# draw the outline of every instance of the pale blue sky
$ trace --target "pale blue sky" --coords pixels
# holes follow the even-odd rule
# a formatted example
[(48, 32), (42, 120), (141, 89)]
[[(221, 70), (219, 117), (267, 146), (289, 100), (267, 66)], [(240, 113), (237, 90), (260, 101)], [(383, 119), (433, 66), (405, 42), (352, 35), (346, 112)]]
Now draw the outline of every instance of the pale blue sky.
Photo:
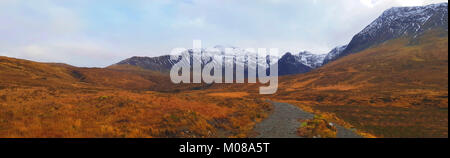
[(178, 47), (191, 48), (193, 39), (202, 39), (204, 47), (211, 47), (215, 45), (227, 45), (245, 48), (251, 47), (260, 48), (276, 48), (293, 51), (307, 50), (317, 54), (326, 53), (334, 47), (348, 43), (354, 35), (369, 24), (385, 10), (394, 6), (407, 6), (422, 5), (440, 2), (447, 2), (447, 0), (297, 0), (95, 0), (0, 0), (0, 55), (46, 62), (62, 62), (78, 66), (100, 67), (109, 65), (132, 56), (156, 56), (166, 54), (172, 49)]

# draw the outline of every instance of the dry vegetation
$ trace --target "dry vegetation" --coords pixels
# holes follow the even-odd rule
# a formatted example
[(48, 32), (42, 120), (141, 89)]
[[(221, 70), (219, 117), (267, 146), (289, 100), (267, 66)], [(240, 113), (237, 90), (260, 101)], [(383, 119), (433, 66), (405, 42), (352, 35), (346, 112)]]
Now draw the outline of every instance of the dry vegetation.
[(296, 105), (306, 111), (320, 115), (326, 120), (351, 129), (356, 129), (357, 133), (365, 137), (448, 137), (448, 31), (432, 30), (416, 38), (407, 38), (392, 40), (358, 53), (347, 56), (313, 71), (305, 74), (286, 76), (281, 77), (278, 92), (271, 96), (261, 96), (257, 94), (260, 85), (256, 84), (238, 85), (215, 85), (211, 87), (210, 91), (217, 93), (225, 91), (232, 92), (240, 92), (244, 90), (251, 96), (289, 103)]
[(153, 92), (134, 92), (122, 90), (103, 90), (87, 89), (83, 90), (65, 89), (54, 89), (42, 87), (35, 87), (31, 88), (10, 88), (0, 90), (0, 137), (7, 137), (220, 137), (247, 137), (255, 123), (265, 117), (265, 112), (271, 109), (269, 105), (256, 99), (237, 99), (206, 97), (195, 94), (172, 94)]
[(331, 123), (326, 120), (327, 119), (322, 118), (318, 115), (316, 115), (313, 119), (307, 120), (300, 120), (300, 122), (302, 122), (300, 127), (299, 127), (297, 132), (299, 136), (306, 138), (336, 138), (337, 132), (337, 128)]
[(271, 96), (258, 95), (259, 84), (214, 84), (210, 85), (200, 84), (174, 85), (166, 75), (132, 66), (114, 66), (103, 69), (89, 68), (78, 68), (67, 65), (39, 63), (16, 59), (0, 57), (0, 137), (250, 137), (254, 135), (252, 129), (256, 123), (267, 117), (272, 108), (264, 99), (270, 99), (294, 104), (306, 111), (322, 115), (321, 119), (306, 120), (305, 130), (301, 130), (300, 134), (307, 136), (315, 136), (318, 132), (310, 132), (316, 130), (324, 137), (333, 137), (333, 132), (325, 124), (329, 121), (351, 128), (356, 128), (358, 133), (366, 137), (448, 137), (448, 32), (435, 30), (417, 38), (408, 38), (393, 40), (356, 54), (350, 55), (306, 74), (281, 77), (278, 92)]
[[(265, 118), (272, 107), (267, 103), (255, 98), (250, 98), (207, 95), (190, 90), (192, 86), (184, 86), (169, 85), (163, 92), (150, 91), (148, 90), (161, 88), (170, 81), (167, 77), (154, 72), (150, 72), (136, 68), (110, 68), (106, 69), (88, 68), (80, 68), (59, 64), (45, 64), (16, 59), (0, 57), (0, 137), (139, 137), (247, 137), (252, 134), (252, 129), (255, 123)], [(181, 88), (185, 92), (178, 92)], [(167, 93), (170, 90), (174, 92)]]
[(274, 98), (280, 101), (290, 102), (310, 111), (316, 113), (326, 114), (329, 118), (345, 124), (349, 127), (355, 127), (362, 133), (370, 133), (378, 137), (448, 137), (448, 35), (446, 31), (433, 30), (418, 38), (408, 38), (393, 40), (356, 54), (350, 55), (307, 74), (302, 75), (288, 76), (281, 79), (281, 88)]
[(206, 95), (213, 96), (223, 97), (236, 98), (245, 97), (249, 95), (248, 93), (244, 92), (225, 92), (221, 93), (210, 93)]

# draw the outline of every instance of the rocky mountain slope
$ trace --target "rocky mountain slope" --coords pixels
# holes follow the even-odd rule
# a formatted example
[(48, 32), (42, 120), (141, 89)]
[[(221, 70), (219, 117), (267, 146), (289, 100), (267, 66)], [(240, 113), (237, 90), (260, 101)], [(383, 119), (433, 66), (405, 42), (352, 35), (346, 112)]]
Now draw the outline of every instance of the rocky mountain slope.
[(328, 54), (314, 54), (310, 52), (306, 51), (302, 51), (304, 52), (299, 52), (299, 53), (295, 55), (297, 60), (297, 62), (301, 63), (313, 69), (317, 68), (321, 66), (324, 60), (327, 55)]
[(139, 67), (150, 70), (162, 72), (169, 72), (171, 67), (174, 66), (172, 65), (178, 61), (174, 60), (170, 60), (170, 56), (168, 55), (164, 55), (166, 56), (152, 57), (137, 57), (137, 56), (126, 59), (116, 64), (117, 65), (130, 65)]
[(299, 61), (299, 56), (292, 55), (291, 53), (286, 53), (286, 54), (282, 56), (278, 63), (279, 72), (278, 72), (280, 76), (287, 75), (297, 74), (304, 73), (308, 72), (312, 70), (312, 68), (300, 62)]
[(438, 4), (433, 4), (425, 6), (411, 7), (395, 7), (387, 10), (379, 17), (364, 29), (352, 38), (351, 42), (348, 45), (342, 52), (337, 55), (330, 55), (330, 57), (325, 60), (325, 64), (352, 53), (356, 53), (363, 50), (382, 43), (389, 40), (401, 37), (416, 37), (428, 30), (435, 28), (441, 28), (448, 31), (448, 3), (440, 3)]
[[(168, 73), (174, 64), (179, 63), (185, 64), (191, 66), (195, 62), (199, 63), (203, 66), (208, 63), (219, 63), (221, 60), (216, 58), (224, 57), (222, 60), (225, 58), (235, 60), (235, 64), (228, 62), (221, 62), (227, 64), (232, 64), (238, 67), (243, 67), (248, 68), (248, 61), (256, 64), (257, 54), (253, 52), (250, 52), (240, 48), (232, 47), (234, 54), (225, 54), (225, 47), (221, 46), (213, 47), (219, 51), (213, 51), (212, 48), (202, 49), (201, 52), (201, 56), (193, 57), (193, 51), (194, 50), (190, 49), (186, 52), (180, 53), (180, 57), (176, 60), (171, 60), (170, 55), (166, 55), (157, 57), (133, 57), (122, 61), (114, 65), (128, 65), (137, 66), (142, 68), (161, 72)], [(278, 61), (278, 56), (271, 56), (270, 59), (274, 63)], [(250, 69), (256, 70), (256, 65), (250, 65)], [(258, 63), (263, 65), (265, 63)]]
[(336, 47), (333, 49), (327, 54), (322, 62), (322, 66), (323, 65), (329, 62), (334, 60), (339, 56), (341, 55), (343, 51), (347, 48), (348, 45), (342, 45), (344, 46), (340, 46)]

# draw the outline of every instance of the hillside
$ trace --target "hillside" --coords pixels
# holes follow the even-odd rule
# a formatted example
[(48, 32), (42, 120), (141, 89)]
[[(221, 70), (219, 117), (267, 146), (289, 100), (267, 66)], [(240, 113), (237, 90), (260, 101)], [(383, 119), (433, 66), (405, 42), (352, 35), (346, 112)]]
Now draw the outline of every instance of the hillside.
[(306, 74), (283, 77), (280, 84), (280, 89), (275, 98), (286, 101), (291, 101), (300, 106), (306, 106), (319, 111), (333, 114), (360, 129), (381, 137), (448, 137), (448, 31), (438, 29), (429, 31), (418, 37), (400, 38), (386, 42), (380, 45), (355, 54), (344, 57), (323, 67)]
[[(65, 88), (87, 87), (106, 88), (110, 87), (128, 89), (148, 89), (154, 85), (159, 81), (146, 78), (138, 74), (111, 69), (93, 68), (80, 68), (63, 64), (45, 63), (41, 63), (18, 59), (4, 57), (0, 57), (0, 84), (4, 87), (11, 87), (15, 86), (20, 87), (42, 87)], [(155, 73), (149, 73), (150, 75), (157, 76)]]
[(56, 64), (55, 63), (53, 67), (52, 64), (46, 64), (23, 60), (11, 58), (3, 57), (0, 56), (0, 87), (28, 86), (38, 86), (61, 87), (68, 86), (72, 83), (77, 81), (76, 80), (67, 69), (71, 66), (65, 66)]
[[(262, 120), (272, 108), (268, 104), (256, 98), (240, 98), (199, 94), (195, 91), (191, 92), (165, 93), (171, 91), (190, 90), (191, 86), (181, 86), (170, 84), (169, 78), (157, 72), (153, 72), (135, 67), (124, 67), (118, 66), (106, 68), (80, 68), (62, 64), (51, 64), (4, 57), (0, 57), (0, 137), (24, 138), (35, 137), (43, 138), (54, 137), (247, 137), (251, 135), (254, 124)], [(160, 92), (149, 90), (160, 88)]]
[(334, 54), (332, 58), (326, 58), (324, 62), (325, 64), (347, 55), (359, 52), (368, 48), (381, 44), (386, 41), (403, 37), (411, 37), (418, 36), (431, 29), (443, 29), (448, 31), (448, 3), (441, 3), (437, 4), (433, 4), (425, 6), (409, 7), (395, 7), (387, 10), (364, 29), (353, 37), (349, 44), (345, 48), (337, 54)]

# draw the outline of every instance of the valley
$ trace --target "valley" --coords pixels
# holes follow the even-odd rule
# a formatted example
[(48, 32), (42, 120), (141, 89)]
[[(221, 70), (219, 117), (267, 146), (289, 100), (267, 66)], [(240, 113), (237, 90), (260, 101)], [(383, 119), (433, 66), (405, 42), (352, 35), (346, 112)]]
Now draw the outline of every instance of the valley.
[[(168, 56), (152, 57), (132, 57), (103, 68), (90, 68), (78, 67), (60, 63), (45, 63), (0, 56), (0, 137), (5, 138), (183, 138), (233, 138), (276, 137), (316, 137), (415, 138), (448, 138), (448, 2), (439, 4), (417, 7), (392, 8), (386, 11), (371, 24), (355, 36), (348, 45), (338, 46), (327, 54), (319, 55), (307, 52), (292, 52), (282, 55), (277, 61), (280, 75), (278, 79), (278, 91), (273, 95), (260, 95), (259, 88), (268, 84), (238, 83), (231, 84), (215, 83), (173, 84), (169, 75), (170, 69), (176, 62)], [(234, 48), (240, 53), (233, 57), (237, 60), (246, 60), (248, 53), (239, 48)], [(204, 64), (216, 61), (186, 58)], [(240, 62), (248, 71), (253, 68)]]

